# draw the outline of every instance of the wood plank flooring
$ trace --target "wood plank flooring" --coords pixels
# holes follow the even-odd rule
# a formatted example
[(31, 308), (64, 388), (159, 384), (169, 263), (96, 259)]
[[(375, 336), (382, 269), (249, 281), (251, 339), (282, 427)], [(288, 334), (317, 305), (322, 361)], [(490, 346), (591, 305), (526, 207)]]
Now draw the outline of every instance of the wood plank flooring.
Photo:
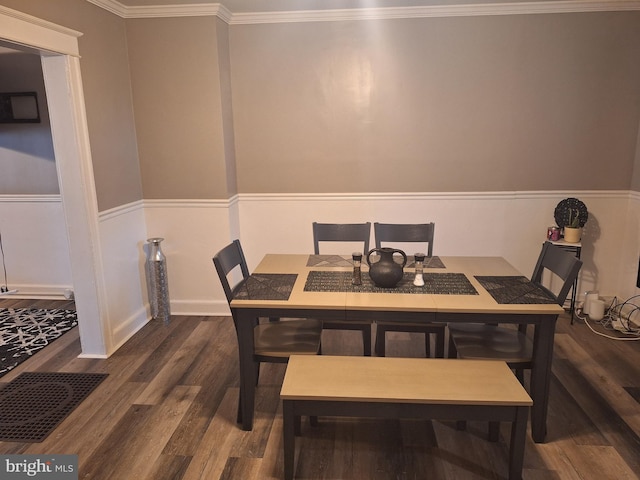
[[(108, 360), (80, 359), (80, 343), (76, 328), (0, 379), (3, 384), (24, 371), (104, 372), (110, 375), (42, 444), (0, 442), (0, 453), (78, 453), (81, 479), (112, 480), (144, 479), (163, 480), (258, 480), (283, 478), (281, 405), (279, 391), (286, 366), (265, 363), (261, 370), (253, 432), (242, 432), (235, 423), (238, 389), (237, 345), (231, 317), (174, 316), (168, 326), (152, 320)], [(559, 319), (552, 379), (547, 444), (534, 444), (528, 436), (523, 476), (524, 480), (570, 479), (591, 480), (640, 478), (640, 342), (617, 342), (593, 335), (581, 321), (570, 326), (568, 315)], [(297, 440), (296, 479), (403, 479), (465, 480), (506, 478), (509, 426), (503, 424), (499, 443), (486, 441), (486, 424), (471, 422), (466, 432), (457, 431), (453, 422), (335, 418), (321, 418), (318, 427), (303, 426), (303, 436)], [(323, 341), (323, 354), (362, 354), (359, 332), (325, 331)], [(424, 343), (418, 334), (389, 333), (388, 355), (424, 356)], [(28, 305), (67, 309), (69, 304), (42, 301)], [(0, 306), (18, 307), (27, 305), (26, 301), (0, 299)]]

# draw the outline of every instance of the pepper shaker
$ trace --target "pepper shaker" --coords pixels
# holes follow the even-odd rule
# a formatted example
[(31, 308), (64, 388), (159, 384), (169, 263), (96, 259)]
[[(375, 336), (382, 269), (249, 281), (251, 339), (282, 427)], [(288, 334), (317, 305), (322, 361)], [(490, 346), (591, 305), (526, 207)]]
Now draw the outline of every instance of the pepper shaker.
[(424, 253), (414, 253), (415, 265), (415, 277), (413, 283), (414, 286), (418, 286), (420, 287), (425, 285), (423, 274), (424, 263), (425, 255)]
[(352, 285), (362, 285), (361, 270), (362, 257), (362, 253), (358, 252), (354, 252), (352, 255), (353, 264), (353, 268)]

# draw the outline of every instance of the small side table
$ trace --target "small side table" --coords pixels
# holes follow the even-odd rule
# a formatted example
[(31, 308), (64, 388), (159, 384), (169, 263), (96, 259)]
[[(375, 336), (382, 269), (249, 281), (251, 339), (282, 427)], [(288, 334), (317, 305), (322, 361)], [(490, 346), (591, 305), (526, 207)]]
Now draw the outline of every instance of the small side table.
[[(564, 250), (573, 254), (579, 259), (581, 258), (581, 252), (582, 246), (581, 242), (575, 243), (569, 243), (563, 240), (554, 241), (548, 240), (548, 241)], [(571, 315), (571, 324), (573, 324), (574, 320), (575, 305), (577, 293), (578, 279), (577, 276), (572, 287), (571, 296), (570, 307), (569, 311)]]

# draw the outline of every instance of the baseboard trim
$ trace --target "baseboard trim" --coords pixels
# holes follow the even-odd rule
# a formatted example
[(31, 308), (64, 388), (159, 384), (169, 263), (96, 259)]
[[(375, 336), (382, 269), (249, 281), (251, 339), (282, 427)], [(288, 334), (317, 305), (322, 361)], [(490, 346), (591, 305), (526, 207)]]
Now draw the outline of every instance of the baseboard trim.
[(67, 296), (68, 292), (72, 292), (73, 287), (69, 285), (37, 285), (32, 284), (26, 285), (17, 284), (8, 285), (10, 290), (17, 290), (17, 292), (6, 295), (2, 298), (29, 299), (65, 300), (68, 300)]
[(117, 350), (131, 338), (150, 321), (147, 308), (141, 308), (125, 321), (120, 323), (117, 328), (113, 330), (111, 338), (114, 339), (114, 343), (109, 348), (107, 355), (108, 357)]
[(171, 314), (174, 315), (197, 316), (230, 316), (231, 314), (227, 303), (222, 301), (208, 300), (171, 300)]

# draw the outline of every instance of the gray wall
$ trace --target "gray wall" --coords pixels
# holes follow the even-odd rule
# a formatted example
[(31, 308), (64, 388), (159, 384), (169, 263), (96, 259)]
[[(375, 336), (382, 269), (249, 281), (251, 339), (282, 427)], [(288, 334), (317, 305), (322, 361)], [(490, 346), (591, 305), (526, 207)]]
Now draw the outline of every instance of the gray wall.
[(515, 190), (629, 189), (640, 116), (640, 13), (534, 15), (231, 26), (231, 50), (233, 101), (236, 124), (238, 183), (240, 192), (510, 191)]
[(95, 180), (95, 184), (99, 210), (105, 210), (142, 199), (141, 177), (137, 151), (136, 135), (131, 94), (131, 83), (124, 20), (85, 0), (0, 0), (2, 5), (78, 31), (83, 34), (79, 39), (80, 59)]
[(631, 187), (630, 189), (635, 191), (640, 192), (640, 130), (639, 130), (637, 139), (635, 160), (633, 174), (631, 183)]
[(214, 17), (191, 17), (184, 18), (136, 19), (127, 21), (127, 32), (134, 103), (144, 198), (153, 199), (196, 199), (227, 198), (231, 192), (227, 188), (221, 93), (221, 75), (218, 56), (217, 39), (218, 20)]
[(246, 25), (225, 25), (217, 18), (198, 17), (122, 19), (83, 0), (0, 0), (5, 5), (80, 31), (80, 52), (99, 207), (103, 210), (144, 198), (171, 199), (227, 198), (235, 193), (568, 190), (639, 189), (637, 142), (640, 118), (640, 12), (521, 15)]
[(18, 53), (0, 54), (0, 92), (23, 92), (36, 91), (41, 123), (9, 124), (0, 124), (0, 194), (23, 194), (36, 195), (59, 194), (58, 181), (41, 64), (39, 55)]

